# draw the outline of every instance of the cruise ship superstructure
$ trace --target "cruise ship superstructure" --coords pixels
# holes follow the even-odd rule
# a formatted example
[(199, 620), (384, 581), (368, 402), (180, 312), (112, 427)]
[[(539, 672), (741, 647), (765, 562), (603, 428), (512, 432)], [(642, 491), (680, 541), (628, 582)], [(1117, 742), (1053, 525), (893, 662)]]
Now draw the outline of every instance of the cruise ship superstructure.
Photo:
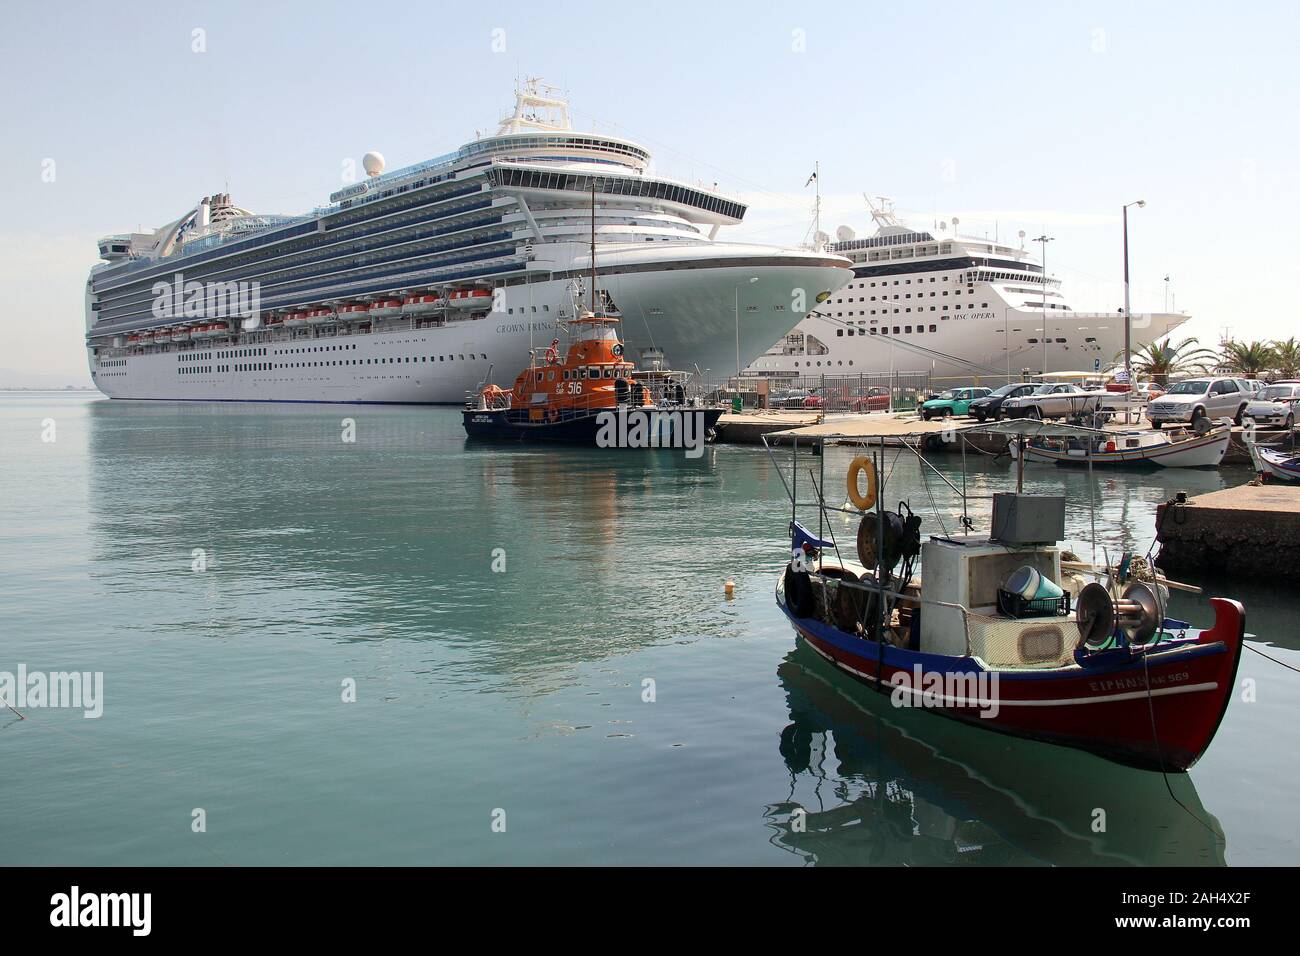
[(386, 173), (376, 152), (365, 156), (366, 178), (334, 192), (328, 205), (299, 216), (257, 215), (237, 206), (226, 193), (207, 197), (176, 221), (156, 231), (106, 237), (87, 284), (86, 339), (91, 374), (99, 389), (113, 398), (277, 401), (460, 403), (497, 367), (510, 373), (526, 360), (528, 348), (548, 346), (590, 280), (593, 204), (599, 299), (608, 311), (619, 313), (630, 359), (663, 362), (720, 380), (734, 374), (788, 332), (808, 310), (851, 278), (848, 259), (832, 253), (717, 241), (718, 229), (741, 222), (747, 207), (714, 191), (653, 175), (650, 152), (628, 140), (572, 130), (565, 101), (532, 82), (517, 91), (515, 109), (495, 135), (475, 140), (446, 156)]
[[(958, 220), (937, 223), (934, 232), (912, 229), (898, 220), (885, 199), (871, 206), (877, 232), (869, 238), (857, 239), (846, 226), (837, 230), (837, 241), (821, 245), (828, 252), (850, 257), (855, 276), (749, 367), (748, 372), (776, 378), (920, 371), (930, 373), (938, 384), (1014, 377), (1029, 373), (1103, 370), (1112, 366), (1124, 346), (1123, 313), (1076, 313), (1065, 300), (1059, 279), (1052, 278), (1025, 248), (1023, 232), (1018, 245), (957, 234)], [(1135, 313), (1131, 337), (1133, 350), (1164, 337), (1190, 317), (1179, 313)]]

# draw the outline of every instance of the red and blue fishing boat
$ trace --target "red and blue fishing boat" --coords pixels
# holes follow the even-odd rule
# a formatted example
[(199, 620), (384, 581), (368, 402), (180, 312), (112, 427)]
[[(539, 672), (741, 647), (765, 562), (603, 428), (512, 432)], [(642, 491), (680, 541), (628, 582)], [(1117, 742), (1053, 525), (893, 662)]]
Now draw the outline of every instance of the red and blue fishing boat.
[[(820, 455), (821, 481), (813, 477), (813, 501), (799, 502), (799, 435), (789, 431), (772, 437), (792, 443), (795, 464), (786, 487), (791, 497), (790, 558), (776, 588), (776, 601), (806, 645), (870, 688), (890, 695), (896, 706), (922, 708), (990, 730), (1082, 749), (1122, 764), (1160, 771), (1187, 771), (1208, 748), (1229, 705), (1244, 639), (1246, 611), (1235, 599), (1211, 598), (1215, 625), (1201, 631), (1165, 613), (1170, 589), (1200, 590), (1168, 580), (1143, 557), (1124, 556), (1116, 566), (1084, 562), (1063, 547), (1065, 498), (1023, 493), (1023, 443), (1034, 437), (1077, 438), (1090, 448), (1100, 433), (1074, 426), (1014, 420), (959, 431), (1003, 434), (1022, 444), (1016, 491), (994, 495), (987, 530), (977, 531), (963, 487), (951, 486), (962, 502), (960, 532), (923, 535), (922, 520), (901, 500), (894, 509), (886, 506), (886, 440), (941, 476), (921, 454), (919, 436), (836, 434), (817, 439), (860, 444), (864, 453), (853, 459), (847, 479), (849, 502), (838, 508), (824, 498), (826, 455)], [(840, 553), (848, 546), (835, 540), (830, 514), (847, 511), (858, 518), (855, 560)], [(800, 520), (799, 507), (815, 505), (818, 530)]]

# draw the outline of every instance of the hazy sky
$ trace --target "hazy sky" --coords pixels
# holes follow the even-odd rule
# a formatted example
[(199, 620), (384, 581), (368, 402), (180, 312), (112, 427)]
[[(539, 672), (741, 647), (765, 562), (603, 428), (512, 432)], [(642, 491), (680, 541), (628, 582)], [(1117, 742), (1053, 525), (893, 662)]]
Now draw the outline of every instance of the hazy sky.
[(0, 284), (5, 300), (0, 368), (85, 382), (83, 288), (99, 236), (168, 223), (206, 194), (229, 189), (237, 204), (262, 212), (303, 213), (341, 185), (346, 161), (378, 148), (391, 169), (438, 155), (493, 129), (511, 104), (516, 75), (537, 76), (568, 90), (576, 126), (629, 136), (652, 149), (660, 173), (729, 189), (751, 205), (745, 223), (721, 236), (782, 244), (804, 242), (811, 218), (812, 190), (802, 185), (820, 160), (826, 232), (846, 223), (861, 235), (871, 230), (862, 192), (894, 198), (899, 214), (918, 227), (958, 215), (963, 233), (1053, 235), (1048, 264), (1077, 310), (1113, 309), (1121, 305), (1120, 206), (1139, 197), (1149, 203), (1130, 217), (1135, 310), (1163, 309), (1167, 288), (1201, 340), (1299, 335), (1285, 240), (1300, 213), (1300, 109), (1294, 55), (1299, 16), (1293, 3), (845, 3), (679, 2), (576, 4), (295, 3), (262, 2), (11, 4), (0, 43), (5, 148), (0, 155)]

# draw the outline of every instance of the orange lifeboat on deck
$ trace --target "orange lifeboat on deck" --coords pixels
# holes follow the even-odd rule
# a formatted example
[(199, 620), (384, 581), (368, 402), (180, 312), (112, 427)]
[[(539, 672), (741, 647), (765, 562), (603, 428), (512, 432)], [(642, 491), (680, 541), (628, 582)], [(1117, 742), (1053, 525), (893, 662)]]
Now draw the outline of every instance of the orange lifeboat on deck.
[(401, 316), (403, 309), (403, 302), (399, 299), (388, 298), (376, 301), (369, 306), (368, 315), (373, 320), (395, 318)]
[(421, 316), (440, 311), (446, 308), (447, 302), (440, 296), (433, 293), (427, 293), (408, 296), (404, 299), (401, 309), (402, 314), (410, 316)]
[(487, 310), (491, 308), (492, 300), (492, 290), (483, 288), (454, 290), (450, 294), (447, 301), (449, 307), (457, 309), (470, 309)]
[(333, 309), (326, 307), (313, 309), (308, 311), (306, 315), (306, 320), (309, 325), (314, 325), (327, 324), (336, 321), (336, 316)]
[(305, 326), (307, 323), (307, 312), (299, 310), (286, 314), (285, 318), (283, 323), (285, 327), (294, 328)]
[(337, 312), (338, 319), (342, 322), (350, 322), (367, 319), (369, 308), (365, 303), (348, 303), (338, 307)]

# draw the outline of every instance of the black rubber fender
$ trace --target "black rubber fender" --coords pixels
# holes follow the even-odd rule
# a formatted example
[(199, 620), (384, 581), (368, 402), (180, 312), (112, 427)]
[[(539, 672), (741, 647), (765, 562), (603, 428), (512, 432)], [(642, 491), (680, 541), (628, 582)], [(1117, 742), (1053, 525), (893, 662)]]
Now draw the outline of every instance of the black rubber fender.
[(796, 617), (803, 618), (810, 617), (814, 610), (814, 599), (810, 577), (807, 572), (795, 571), (792, 567), (787, 566), (784, 579), (784, 591), (786, 604), (792, 614)]

